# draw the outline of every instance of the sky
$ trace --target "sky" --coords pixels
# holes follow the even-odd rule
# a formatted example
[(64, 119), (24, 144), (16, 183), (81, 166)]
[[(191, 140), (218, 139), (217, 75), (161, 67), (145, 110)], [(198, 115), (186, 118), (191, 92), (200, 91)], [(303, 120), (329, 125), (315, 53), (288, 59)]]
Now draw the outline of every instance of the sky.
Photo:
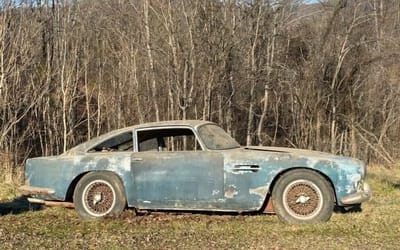
[(318, 0), (307, 0), (304, 2), (309, 3), (316, 3), (320, 1)]

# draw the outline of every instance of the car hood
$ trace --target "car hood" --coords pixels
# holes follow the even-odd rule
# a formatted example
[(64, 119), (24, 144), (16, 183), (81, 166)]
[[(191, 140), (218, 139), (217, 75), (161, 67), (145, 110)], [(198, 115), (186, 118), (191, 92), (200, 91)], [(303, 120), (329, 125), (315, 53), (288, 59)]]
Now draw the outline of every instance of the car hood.
[(344, 156), (339, 156), (329, 153), (317, 151), (301, 149), (290, 148), (284, 147), (276, 147), (254, 146), (248, 146), (243, 148), (246, 151), (263, 151), (272, 153), (276, 153), (289, 154), (295, 156), (303, 157), (307, 157), (323, 159), (330, 159), (330, 160), (338, 158), (342, 158)]

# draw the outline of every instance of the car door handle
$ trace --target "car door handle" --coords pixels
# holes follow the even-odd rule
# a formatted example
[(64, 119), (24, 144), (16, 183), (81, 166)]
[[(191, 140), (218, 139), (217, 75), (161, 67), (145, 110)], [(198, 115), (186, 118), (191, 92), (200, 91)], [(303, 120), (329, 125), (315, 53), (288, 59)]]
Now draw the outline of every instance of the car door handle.
[(238, 172), (256, 172), (260, 170), (260, 166), (254, 165), (238, 165), (234, 166), (234, 167), (233, 171)]
[(132, 161), (137, 161), (135, 162), (139, 161), (143, 161), (143, 159), (141, 158), (132, 158)]

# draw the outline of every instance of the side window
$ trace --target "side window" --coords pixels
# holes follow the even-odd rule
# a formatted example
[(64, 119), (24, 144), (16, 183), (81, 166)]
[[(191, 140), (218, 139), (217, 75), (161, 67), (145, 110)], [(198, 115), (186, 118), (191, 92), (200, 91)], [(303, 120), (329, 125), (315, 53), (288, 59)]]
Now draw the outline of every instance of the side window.
[(158, 142), (157, 138), (151, 138), (140, 142), (139, 145), (139, 151), (158, 151)]
[(133, 143), (132, 132), (128, 132), (120, 134), (119, 134), (97, 145), (88, 151), (89, 152), (114, 152), (114, 151), (118, 152), (127, 151), (133, 151)]
[(171, 151), (169, 152), (178, 151), (201, 151), (202, 149), (195, 136), (192, 130), (180, 128), (176, 129), (170, 128), (168, 129), (145, 130), (137, 132), (138, 138), (138, 147), (139, 151)]
[(164, 137), (166, 151), (196, 151), (201, 150), (200, 144), (197, 141), (194, 135), (190, 135), (174, 136)]

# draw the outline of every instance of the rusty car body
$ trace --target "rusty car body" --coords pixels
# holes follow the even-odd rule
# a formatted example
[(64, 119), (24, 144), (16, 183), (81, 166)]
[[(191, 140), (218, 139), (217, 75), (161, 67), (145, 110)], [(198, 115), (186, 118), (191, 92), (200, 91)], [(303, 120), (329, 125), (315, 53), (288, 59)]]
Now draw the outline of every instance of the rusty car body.
[(85, 219), (93, 219), (120, 213), (127, 207), (148, 211), (157, 210), (255, 212), (264, 212), (273, 205), (274, 210), (282, 220), (291, 223), (311, 223), (329, 220), (335, 207), (348, 208), (357, 206), (371, 198), (370, 188), (364, 180), (366, 175), (366, 167), (364, 163), (352, 158), (314, 151), (274, 147), (242, 147), (222, 129), (212, 122), (193, 121), (173, 121), (142, 124), (113, 131), (83, 143), (58, 156), (31, 158), (26, 161), (25, 185), (19, 188), (23, 193), (29, 195), (30, 202), (48, 204), (56, 202), (69, 202), (73, 203), (79, 215)]

